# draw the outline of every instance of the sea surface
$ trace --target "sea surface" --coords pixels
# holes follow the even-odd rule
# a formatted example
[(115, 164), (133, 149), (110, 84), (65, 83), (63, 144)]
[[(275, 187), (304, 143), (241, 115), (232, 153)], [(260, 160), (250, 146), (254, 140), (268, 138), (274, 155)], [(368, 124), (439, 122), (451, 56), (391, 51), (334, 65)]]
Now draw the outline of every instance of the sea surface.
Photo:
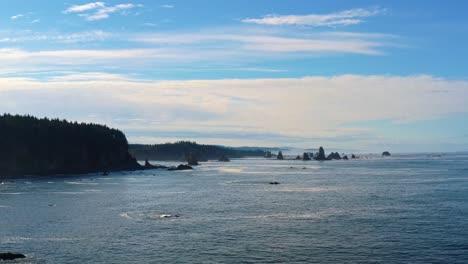
[[(0, 252), (11, 252), (25, 253), (29, 258), (14, 263), (468, 263), (468, 154), (446, 154), (442, 155), (418, 154), (378, 158), (328, 162), (254, 159), (238, 159), (229, 163), (206, 162), (192, 171), (170, 171), (156, 170), (140, 172), (113, 173), (106, 177), (96, 174), (64, 178), (21, 179), (3, 182), (0, 186)], [(280, 185), (268, 184), (275, 181)]]

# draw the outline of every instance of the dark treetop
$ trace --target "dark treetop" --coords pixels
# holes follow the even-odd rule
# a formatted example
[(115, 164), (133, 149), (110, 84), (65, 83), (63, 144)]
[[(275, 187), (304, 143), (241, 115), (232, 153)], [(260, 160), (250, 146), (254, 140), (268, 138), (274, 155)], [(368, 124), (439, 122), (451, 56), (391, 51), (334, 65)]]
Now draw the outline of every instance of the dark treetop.
[(127, 139), (121, 131), (101, 125), (72, 122), (56, 119), (40, 119), (33, 117), (6, 114), (0, 117), (0, 177), (4, 178), (8, 177), (36, 175), (73, 174), (141, 169), (141, 167), (129, 153)]

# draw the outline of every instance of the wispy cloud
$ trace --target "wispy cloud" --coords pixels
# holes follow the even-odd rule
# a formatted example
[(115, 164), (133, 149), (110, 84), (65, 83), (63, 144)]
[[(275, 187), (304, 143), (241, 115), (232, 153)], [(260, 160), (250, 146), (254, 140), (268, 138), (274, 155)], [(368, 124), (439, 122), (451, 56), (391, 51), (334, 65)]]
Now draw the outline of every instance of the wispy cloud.
[(166, 8), (170, 9), (176, 7), (174, 5), (170, 4), (166, 4), (159, 6), (162, 8)]
[(379, 49), (389, 44), (384, 41), (379, 40), (388, 38), (382, 34), (379, 38), (375, 35), (366, 36), (366, 34), (352, 35), (348, 36), (344, 34), (340, 35), (334, 35), (318, 34), (306, 36), (287, 36), (259, 33), (255, 34), (237, 33), (230, 34), (218, 33), (200, 33), (196, 34), (162, 34), (144, 35), (134, 38), (135, 41), (162, 45), (167, 44), (193, 44), (204, 44), (215, 43), (218, 48), (222, 45), (233, 45), (237, 44), (238, 50), (249, 51), (258, 51), (270, 53), (348, 53), (372, 55), (379, 55), (384, 53)]
[[(15, 32), (10, 34), (6, 37), (0, 38), (0, 42), (7, 43), (15, 43), (36, 42), (45, 41), (49, 42), (70, 43), (78, 43), (100, 41), (110, 39), (114, 34), (100, 30), (92, 30), (94, 31), (75, 32), (77, 33), (66, 34), (52, 33), (46, 34), (36, 33), (28, 31), (20, 32)], [(39, 23), (41, 19), (36, 19), (30, 23)]]
[(374, 16), (382, 13), (386, 10), (377, 8), (367, 9), (361, 8), (357, 8), (339, 12), (326, 14), (291, 15), (270, 15), (259, 18), (246, 18), (242, 20), (242, 22), (266, 25), (297, 25), (321, 27), (322, 26), (330, 27), (354, 25), (364, 22), (363, 18)]
[(103, 2), (95, 2), (93, 3), (89, 3), (82, 5), (74, 5), (65, 10), (64, 13), (74, 13), (83, 12), (100, 8), (104, 8), (105, 7), (105, 3)]
[[(109, 18), (111, 14), (118, 12), (124, 12), (127, 10), (133, 9), (139, 7), (143, 7), (143, 5), (130, 3), (114, 5), (115, 6), (108, 6), (103, 2), (93, 2), (95, 3), (90, 3), (82, 5), (74, 5), (62, 12), (66, 14), (73, 13), (78, 13), (78, 16), (84, 17), (86, 20), (91, 21), (100, 20), (104, 19)], [(90, 13), (86, 11), (94, 11)]]
[(10, 19), (12, 20), (16, 20), (25, 16), (22, 14), (16, 14), (18, 15), (11, 16)]
[(33, 24), (38, 23), (42, 20), (38, 19), (35, 19), (30, 22)]

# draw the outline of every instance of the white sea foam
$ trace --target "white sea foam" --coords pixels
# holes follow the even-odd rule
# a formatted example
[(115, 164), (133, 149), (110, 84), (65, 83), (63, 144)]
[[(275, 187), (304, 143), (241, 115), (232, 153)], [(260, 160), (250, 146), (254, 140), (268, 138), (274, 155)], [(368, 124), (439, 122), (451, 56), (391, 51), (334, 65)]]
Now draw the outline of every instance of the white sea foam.
[(240, 173), (244, 170), (241, 168), (218, 168), (219, 173), (220, 172), (229, 173)]
[(121, 213), (119, 216), (126, 219), (134, 219), (127, 213)]

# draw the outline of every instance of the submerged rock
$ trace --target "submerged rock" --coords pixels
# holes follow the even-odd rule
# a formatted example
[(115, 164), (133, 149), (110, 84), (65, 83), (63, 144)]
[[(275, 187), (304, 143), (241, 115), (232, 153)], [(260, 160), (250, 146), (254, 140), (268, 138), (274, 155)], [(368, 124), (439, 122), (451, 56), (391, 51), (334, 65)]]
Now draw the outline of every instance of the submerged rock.
[(26, 256), (22, 254), (14, 253), (7, 252), (9, 253), (0, 253), (0, 260), (12, 260), (26, 258)]
[(386, 151), (385, 150), (382, 154), (383, 157), (390, 157), (391, 156), (390, 152)]
[(281, 183), (277, 182), (270, 182), (269, 184), (273, 185), (277, 185)]

